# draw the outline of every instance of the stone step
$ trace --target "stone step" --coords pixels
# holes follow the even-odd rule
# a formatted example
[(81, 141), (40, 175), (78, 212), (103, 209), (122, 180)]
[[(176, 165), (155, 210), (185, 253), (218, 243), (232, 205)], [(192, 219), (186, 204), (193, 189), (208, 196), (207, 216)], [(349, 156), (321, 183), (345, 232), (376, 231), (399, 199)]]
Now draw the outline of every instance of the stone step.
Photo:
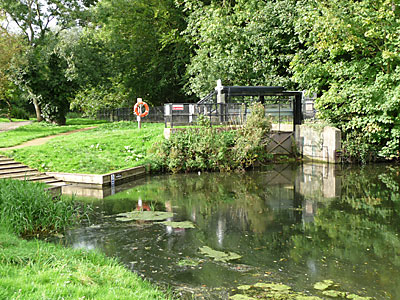
[(27, 168), (26, 166), (18, 163), (16, 164), (10, 164), (4, 165), (0, 165), (0, 171), (7, 170), (12, 170), (16, 169)]
[(36, 176), (40, 174), (38, 171), (34, 170), (29, 170), (31, 171), (27, 171), (8, 173), (0, 173), (0, 179), (10, 178), (11, 179), (25, 178), (29, 178), (31, 176)]
[(56, 178), (49, 178), (51, 179), (38, 180), (34, 182), (40, 182), (50, 185), (58, 183), (64, 183), (63, 181), (55, 179)]
[(0, 169), (0, 175), (3, 175), (17, 173), (22, 173), (32, 171), (37, 171), (37, 170), (29, 168), (30, 167), (23, 166), (22, 168), (8, 169)]
[(10, 159), (6, 160), (0, 160), (0, 166), (7, 165), (11, 165), (20, 164), (20, 163)]
[(7, 157), (3, 156), (1, 158), (0, 156), (0, 161), (15, 161)]
[(60, 187), (68, 185), (68, 184), (62, 181), (58, 181), (60, 182), (49, 183), (45, 183), (49, 186), (52, 187)]
[(49, 176), (43, 173), (38, 173), (38, 175), (28, 177), (28, 180), (31, 181), (36, 181), (49, 180), (56, 179), (52, 176)]

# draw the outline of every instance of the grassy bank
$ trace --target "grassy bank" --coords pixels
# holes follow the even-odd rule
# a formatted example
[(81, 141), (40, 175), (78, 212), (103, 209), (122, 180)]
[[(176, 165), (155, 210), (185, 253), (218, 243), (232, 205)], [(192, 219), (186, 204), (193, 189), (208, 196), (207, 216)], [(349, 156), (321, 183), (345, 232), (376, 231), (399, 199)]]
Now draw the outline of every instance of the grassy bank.
[(76, 221), (79, 216), (79, 212), (73, 202), (60, 199), (53, 199), (49, 193), (45, 192), (42, 185), (30, 182), (6, 180), (0, 180), (0, 299), (146, 299), (165, 299), (164, 294), (134, 274), (127, 270), (115, 260), (107, 258), (102, 254), (91, 251), (75, 250), (37, 240), (26, 241), (17, 236), (22, 235), (31, 235), (42, 232), (58, 232)]
[(27, 141), (37, 138), (53, 135), (70, 131), (94, 125), (105, 123), (105, 121), (100, 121), (84, 119), (70, 119), (72, 120), (67, 120), (67, 124), (64, 126), (59, 126), (51, 124), (45, 123), (34, 123), (29, 125), (23, 126), (13, 130), (0, 133), (0, 148), (15, 146)]
[(6, 231), (0, 225), (0, 299), (91, 299), (165, 299), (164, 294), (126, 269), (114, 260), (110, 259), (99, 253), (70, 249), (36, 240), (30, 241), (25, 241)]
[(154, 143), (163, 139), (163, 124), (156, 124), (146, 123), (141, 130), (137, 130), (137, 125), (133, 122), (118, 122), (116, 123), (104, 124), (93, 130), (77, 133), (67, 136), (63, 136), (57, 137), (43, 145), (7, 151), (6, 155), (11, 157), (32, 167), (45, 171), (68, 172), (97, 174), (106, 173), (112, 171), (146, 164), (150, 161), (147, 156), (149, 147), (150, 149)]

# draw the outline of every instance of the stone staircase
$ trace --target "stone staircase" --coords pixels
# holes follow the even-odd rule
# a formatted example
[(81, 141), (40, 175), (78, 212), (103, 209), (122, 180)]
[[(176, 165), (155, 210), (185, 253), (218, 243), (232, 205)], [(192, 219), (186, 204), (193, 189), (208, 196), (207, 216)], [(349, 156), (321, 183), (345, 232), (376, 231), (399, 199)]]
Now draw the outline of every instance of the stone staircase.
[(52, 176), (47, 175), (44, 173), (38, 171), (13, 160), (13, 159), (0, 155), (0, 179), (5, 179), (26, 180), (36, 182), (40, 182), (44, 183), (48, 186), (47, 190), (48, 190), (55, 195), (61, 194), (62, 187), (67, 184), (61, 180), (58, 180)]

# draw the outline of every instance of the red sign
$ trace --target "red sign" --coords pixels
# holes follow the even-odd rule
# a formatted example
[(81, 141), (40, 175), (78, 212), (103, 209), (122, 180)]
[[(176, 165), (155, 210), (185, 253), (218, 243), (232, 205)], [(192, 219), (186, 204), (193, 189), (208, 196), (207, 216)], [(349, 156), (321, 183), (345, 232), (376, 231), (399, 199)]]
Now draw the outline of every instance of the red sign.
[(177, 111), (183, 111), (184, 109), (184, 105), (173, 105), (172, 108), (172, 110)]

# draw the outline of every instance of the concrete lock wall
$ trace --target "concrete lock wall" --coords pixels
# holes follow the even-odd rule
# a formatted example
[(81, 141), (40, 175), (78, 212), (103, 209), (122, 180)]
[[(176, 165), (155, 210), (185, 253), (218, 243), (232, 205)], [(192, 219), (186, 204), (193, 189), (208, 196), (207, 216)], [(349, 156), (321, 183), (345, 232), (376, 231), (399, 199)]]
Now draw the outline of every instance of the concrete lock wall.
[(301, 125), (297, 125), (295, 135), (296, 143), (299, 153), (306, 159), (331, 163), (337, 163), (341, 162), (340, 152), (341, 154), (341, 131), (336, 128), (328, 126), (321, 128), (310, 125), (305, 124)]

